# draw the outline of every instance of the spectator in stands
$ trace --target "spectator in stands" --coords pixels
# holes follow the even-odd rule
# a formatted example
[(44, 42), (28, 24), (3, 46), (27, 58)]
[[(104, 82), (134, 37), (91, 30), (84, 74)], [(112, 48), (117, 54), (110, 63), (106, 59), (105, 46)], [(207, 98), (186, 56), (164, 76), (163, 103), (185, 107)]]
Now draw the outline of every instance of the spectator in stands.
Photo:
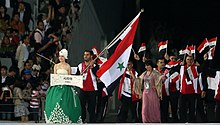
[(25, 24), (22, 22), (21, 22), (19, 18), (20, 18), (19, 15), (19, 13), (15, 13), (13, 16), (13, 17), (10, 24), (11, 28), (16, 29), (14, 30), (18, 30), (20, 36), (21, 35), (25, 33)]
[(2, 111), (1, 115), (1, 119), (4, 120), (12, 120), (13, 107), (13, 103), (12, 96), (13, 98), (12, 94), (12, 90), (6, 83), (5, 86), (1, 88), (2, 90), (2, 92), (0, 96), (1, 104), (2, 104), (1, 109), (1, 113)]
[[(5, 85), (5, 81), (7, 76), (7, 67), (5, 66), (1, 66), (0, 80), (0, 96), (1, 96), (3, 92), (2, 89)], [(3, 119), (2, 115), (5, 115), (1, 113), (4, 111), (3, 108), (0, 108), (0, 119)], [(2, 99), (0, 99), (0, 104), (2, 104)]]
[(29, 27), (28, 27), (30, 22), (32, 18), (31, 19), (31, 14), (32, 10), (31, 12), (31, 7), (29, 3), (25, 2), (22, 0), (18, 0), (16, 3), (14, 10), (14, 13), (19, 13), (20, 21), (24, 23), (25, 27), (25, 30), (28, 31), (29, 31)]
[(26, 70), (30, 70), (31, 72), (32, 68), (28, 61), (27, 60), (24, 64), (24, 68), (21, 72), (21, 76), (25, 75), (24, 74), (25, 69)]
[(45, 97), (47, 92), (47, 88), (48, 89), (50, 84), (49, 81), (48, 81), (44, 78), (47, 78), (42, 76), (42, 79), (40, 80), (42, 80), (40, 84), (41, 84), (41, 88), (42, 92), (41, 90), (41, 95)]
[(13, 89), (13, 85), (14, 85), (16, 80), (18, 79), (17, 75), (19, 74), (19, 69), (15, 66), (11, 66), (9, 69), (8, 76), (6, 78), (6, 82), (5, 80), (6, 84), (7, 85), (11, 88), (9, 89)]
[(31, 117), (35, 122), (36, 123), (40, 122), (39, 121), (39, 113), (40, 109), (39, 111), (40, 105), (40, 101), (39, 97), (40, 99), (40, 95), (41, 87), (39, 83), (38, 85), (37, 85), (32, 88), (31, 95), (30, 105)]
[(15, 83), (13, 93), (14, 99), (15, 97), (14, 102), (15, 106), (14, 107), (14, 113), (15, 117), (21, 117), (21, 121), (23, 122), (27, 122), (28, 120), (28, 115), (30, 114), (27, 107), (24, 102), (24, 98), (22, 92), (23, 87), (21, 83), (22, 82), (17, 80)]
[(15, 44), (16, 49), (19, 45), (19, 41), (20, 43), (19, 39), (20, 41), (19, 34), (18, 30), (14, 29), (12, 29), (12, 31), (11, 38), (12, 38), (11, 42), (14, 46)]
[(0, 79), (1, 83), (0, 87), (4, 87), (5, 85), (5, 81), (7, 76), (7, 72), (8, 68), (5, 66), (1, 66), (1, 74), (0, 75), (1, 75)]
[(3, 39), (1, 46), (0, 53), (0, 57), (9, 58), (14, 58), (15, 51), (16, 49), (14, 45), (12, 43), (11, 45), (10, 38), (8, 36), (4, 36)]
[(33, 87), (37, 85), (36, 80), (32, 75), (32, 71), (30, 70), (24, 70), (24, 73), (22, 77), (23, 81), (25, 84), (26, 86), (29, 82), (32, 87)]
[[(55, 34), (52, 28), (50, 28), (45, 32), (45, 36), (42, 41), (42, 48), (39, 49), (39, 53), (40, 52), (46, 57), (50, 59), (54, 58), (55, 53), (59, 50), (61, 49), (61, 45), (59, 41), (59, 39)], [(47, 60), (42, 60), (43, 63), (46, 68), (50, 68), (50, 66), (51, 66), (49, 61)]]
[(37, 29), (34, 31), (33, 36), (34, 37), (33, 42), (31, 38), (31, 43), (35, 44), (34, 45), (34, 48), (35, 52), (39, 52), (38, 51), (42, 46), (42, 41), (44, 37), (44, 25), (43, 20), (42, 22), (41, 20), (37, 22)]
[(73, 9), (74, 19), (75, 21), (79, 21), (79, 13), (80, 9), (79, 2), (74, 2), (73, 5)]
[(66, 27), (65, 24), (66, 26), (66, 21), (67, 19), (65, 14), (66, 10), (65, 6), (62, 4), (60, 6), (59, 4), (58, 11), (58, 12), (55, 16), (52, 27), (53, 27), (55, 32), (62, 33), (62, 30)]
[(49, 0), (49, 4), (53, 7), (55, 12), (54, 11), (55, 15), (58, 13), (59, 7), (60, 5), (64, 5), (66, 7), (67, 11), (67, 13), (70, 7), (70, 0)]
[(0, 5), (0, 32), (5, 32), (9, 25), (10, 17), (7, 13), (6, 15), (7, 9), (4, 5)]
[(19, 46), (18, 47), (16, 51), (16, 57), (15, 55), (17, 62), (18, 60), (18, 66), (20, 73), (24, 68), (24, 62), (26, 62), (29, 56), (29, 53), (28, 48), (30, 40), (28, 35), (24, 35), (22, 38), (22, 44)]
[(45, 31), (49, 28), (51, 28), (50, 22), (54, 19), (54, 7), (53, 9), (51, 5), (49, 5), (48, 8), (48, 14), (47, 15), (43, 14), (41, 14), (38, 16), (38, 20), (42, 20), (44, 24), (44, 27)]
[[(33, 67), (34, 63), (34, 59), (30, 58), (26, 61), (28, 61), (31, 67)], [(29, 55), (29, 57), (30, 57), (30, 56)]]

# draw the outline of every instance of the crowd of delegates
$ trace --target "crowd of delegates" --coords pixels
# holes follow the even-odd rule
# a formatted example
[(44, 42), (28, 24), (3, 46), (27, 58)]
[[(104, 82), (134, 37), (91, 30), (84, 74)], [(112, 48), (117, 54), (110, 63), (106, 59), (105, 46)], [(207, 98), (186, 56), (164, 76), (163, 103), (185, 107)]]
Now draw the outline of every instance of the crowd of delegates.
[[(108, 99), (112, 94), (112, 90), (114, 90), (118, 87), (118, 98), (121, 103), (118, 113), (116, 122), (135, 122), (154, 123), (180, 122), (184, 123), (189, 122), (219, 122), (219, 90), (217, 86), (219, 81), (215, 81), (214, 78), (216, 75), (217, 68), (213, 69), (212, 61), (208, 60), (208, 55), (204, 54), (203, 60), (200, 64), (194, 60), (194, 56), (191, 54), (185, 56), (182, 61), (177, 61), (176, 56), (166, 54), (161, 58), (157, 59), (155, 65), (151, 59), (144, 58), (142, 62), (137, 54), (134, 56), (137, 61), (138, 65), (144, 65), (141, 70), (146, 69), (138, 75), (138, 71), (133, 66), (133, 61), (129, 60), (124, 74), (107, 88), (105, 86), (96, 76), (96, 72), (103, 62), (103, 59), (98, 60), (94, 65), (94, 56), (92, 51), (86, 50), (84, 53), (84, 61), (78, 65), (78, 69), (77, 74), (83, 75), (83, 88), (81, 88), (79, 94), (82, 110), (82, 123), (88, 122), (90, 123), (99, 122), (103, 122), (105, 118), (107, 105), (108, 105)], [(131, 121), (128, 121), (128, 115), (130, 109), (131, 111)], [(215, 96), (215, 91), (217, 92)], [(87, 111), (89, 115), (86, 114)], [(85, 117), (89, 116), (89, 118)]]
[[(130, 72), (127, 78), (130, 78), (130, 81), (124, 81), (124, 89), (120, 100), (122, 104), (119, 114), (119, 120), (125, 121), (127, 117), (127, 113), (129, 108), (138, 108), (134, 105), (135, 99), (133, 102), (133, 95), (137, 94), (141, 99), (137, 101), (142, 101), (142, 112), (136, 110), (136, 114), (139, 114), (140, 118), (143, 122), (160, 122), (164, 123), (171, 122), (184, 122), (182, 123), (191, 122), (219, 122), (219, 94), (219, 90), (217, 86), (219, 85), (219, 77), (215, 78), (219, 68), (214, 68), (212, 60), (208, 60), (208, 55), (204, 54), (204, 59), (200, 64), (194, 60), (194, 56), (191, 54), (186, 54), (182, 62), (176, 60), (178, 59), (173, 55), (168, 56), (166, 53), (162, 58), (157, 58), (155, 67), (150, 59), (144, 59), (146, 71), (138, 77), (142, 79), (143, 83), (142, 85), (140, 81), (135, 81), (133, 77), (134, 73)], [(136, 84), (133, 89), (126, 87), (129, 82), (132, 86), (132, 81)], [(140, 60), (139, 56), (135, 55), (135, 60)], [(124, 102), (127, 107), (126, 110), (124, 108)], [(130, 95), (125, 91), (130, 90)], [(131, 116), (136, 116), (133, 112)], [(124, 113), (120, 113), (123, 111), (127, 111)], [(121, 98), (125, 96), (127, 98)], [(141, 61), (137, 62), (140, 63)]]
[[(44, 99), (48, 87), (52, 64), (52, 62), (57, 60), (58, 55), (58, 51), (64, 48), (68, 48), (68, 37), (73, 27), (73, 21), (78, 21), (79, 17), (80, 1), (76, 0), (49, 0), (47, 13), (40, 13), (36, 20), (32, 15), (33, 9), (29, 3), (22, 0), (0, 0), (0, 58), (8, 58), (12, 64), (11, 68), (6, 66), (8, 66), (6, 62), (1, 62), (0, 65), (1, 69), (0, 80), (0, 120), (20, 120), (25, 122), (31, 119), (37, 122), (42, 116), (38, 113), (42, 112), (42, 99)], [(36, 55), (37, 53), (51, 60), (50, 62)], [(13, 10), (8, 12), (7, 10)]]

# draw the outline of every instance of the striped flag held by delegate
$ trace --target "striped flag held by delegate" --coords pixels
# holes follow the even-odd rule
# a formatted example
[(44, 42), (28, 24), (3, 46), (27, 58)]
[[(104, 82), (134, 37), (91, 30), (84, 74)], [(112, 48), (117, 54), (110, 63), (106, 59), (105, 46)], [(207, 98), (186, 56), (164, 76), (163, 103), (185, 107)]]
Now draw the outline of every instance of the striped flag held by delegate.
[(164, 49), (167, 49), (168, 40), (164, 42), (163, 41), (158, 44), (159, 52)]
[(96, 73), (98, 77), (105, 85), (107, 88), (112, 83), (124, 73), (129, 59), (132, 47), (134, 38), (139, 20), (140, 12), (132, 21), (125, 31), (123, 32), (119, 38), (120, 38), (120, 42), (115, 50), (113, 54), (100, 68)]

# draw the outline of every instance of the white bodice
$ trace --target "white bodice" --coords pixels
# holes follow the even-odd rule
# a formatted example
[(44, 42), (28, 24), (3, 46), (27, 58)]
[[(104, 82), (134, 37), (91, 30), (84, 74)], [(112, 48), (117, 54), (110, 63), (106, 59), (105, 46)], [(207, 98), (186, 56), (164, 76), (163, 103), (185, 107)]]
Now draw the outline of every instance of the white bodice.
[(57, 72), (57, 74), (66, 75), (68, 75), (68, 71), (64, 69), (58, 69)]

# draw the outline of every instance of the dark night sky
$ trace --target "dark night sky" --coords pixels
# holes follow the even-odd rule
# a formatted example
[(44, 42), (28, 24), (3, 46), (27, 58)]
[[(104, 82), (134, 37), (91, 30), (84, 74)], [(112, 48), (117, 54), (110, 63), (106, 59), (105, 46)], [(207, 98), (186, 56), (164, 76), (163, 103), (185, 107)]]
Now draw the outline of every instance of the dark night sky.
[[(219, 34), (220, 22), (220, 1), (214, 0), (199, 1), (197, 0), (153, 0), (155, 1), (142, 0), (141, 6), (145, 9), (145, 11), (142, 15), (142, 32), (145, 32), (150, 34), (149, 32), (153, 30), (157, 30), (156, 26), (152, 27), (154, 28), (148, 29), (153, 25), (162, 24), (163, 28), (160, 28), (161, 31), (164, 32), (168, 31), (167, 34), (171, 34), (169, 39), (173, 39), (173, 42), (185, 42), (187, 41), (200, 42), (203, 38), (208, 37), (208, 38), (216, 36)], [(149, 36), (145, 36), (144, 34), (142, 38), (147, 40)], [(161, 39), (165, 39), (167, 38), (163, 38)]]
[[(193, 44), (198, 46), (203, 40), (206, 36), (208, 39), (216, 36), (219, 37), (220, 25), (220, 0), (141, 0), (141, 8), (144, 8), (144, 13), (142, 14), (141, 21), (140, 26), (141, 24), (141, 40), (148, 42), (154, 33), (157, 34), (153, 37), (158, 41), (164, 40), (168, 39), (170, 44), (174, 48), (180, 49), (184, 47), (188, 44)], [(217, 41), (217, 49), (215, 53), (215, 57), (219, 57), (220, 41)], [(216, 58), (215, 62), (219, 64), (220, 60), (219, 62)]]

